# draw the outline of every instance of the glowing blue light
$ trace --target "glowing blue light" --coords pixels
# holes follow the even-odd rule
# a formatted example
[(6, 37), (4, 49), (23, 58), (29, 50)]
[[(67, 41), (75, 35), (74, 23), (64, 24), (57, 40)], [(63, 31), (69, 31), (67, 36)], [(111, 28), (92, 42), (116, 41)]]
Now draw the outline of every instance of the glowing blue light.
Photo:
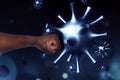
[(68, 74), (67, 73), (63, 73), (62, 76), (63, 79), (67, 79), (68, 78)]
[(42, 54), (43, 57), (47, 56), (45, 55), (47, 54)]
[(40, 9), (41, 8), (43, 3), (42, 4), (42, 0), (35, 0), (33, 5), (36, 9)]
[(40, 78), (36, 78), (36, 80), (42, 80)]
[(63, 28), (59, 28), (57, 29), (63, 33), (65, 34), (63, 35), (66, 40), (73, 38), (77, 40), (78, 42), (79, 38), (79, 33), (82, 29), (81, 25), (76, 22), (72, 23), (71, 22), (67, 23)]
[(70, 69), (73, 69), (72, 65), (71, 67), (70, 65)]
[(104, 50), (104, 46), (99, 46), (98, 49), (100, 50)]
[(39, 1), (36, 1), (35, 4), (39, 4)]

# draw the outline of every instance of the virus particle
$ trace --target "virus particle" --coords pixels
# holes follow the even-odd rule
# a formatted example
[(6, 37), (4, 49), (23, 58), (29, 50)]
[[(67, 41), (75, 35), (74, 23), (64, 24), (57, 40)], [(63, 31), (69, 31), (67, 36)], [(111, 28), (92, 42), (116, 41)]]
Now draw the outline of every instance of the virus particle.
[(108, 56), (108, 53), (107, 53), (110, 49), (110, 44), (105, 41), (105, 43), (104, 41), (101, 45), (97, 46), (97, 50), (95, 52), (97, 55), (102, 57), (103, 58), (106, 56)]
[(68, 67), (68, 71), (71, 73), (75, 73), (76, 72), (76, 68), (74, 64), (73, 64)]
[(42, 6), (43, 2), (42, 4), (42, 0), (35, 0), (33, 4), (34, 8), (38, 9), (39, 10)]
[[(68, 54), (69, 55), (67, 59), (65, 60), (68, 62), (70, 62), (72, 58), (73, 60), (74, 58), (75, 62), (74, 64), (76, 65), (76, 73), (79, 73), (80, 71), (80, 67), (79, 60), (81, 53), (83, 53), (87, 54), (90, 59), (93, 63), (96, 63), (96, 61), (92, 56), (88, 50), (88, 48), (86, 44), (89, 44), (89, 40), (90, 41), (94, 38), (105, 36), (107, 36), (107, 33), (106, 32), (104, 33), (99, 34), (95, 33), (92, 32), (90, 28), (95, 24), (97, 23), (104, 18), (102, 15), (95, 20), (91, 22), (87, 23), (84, 22), (85, 19), (89, 13), (91, 9), (92, 8), (88, 6), (84, 14), (81, 18), (80, 20), (76, 18), (76, 16), (74, 12), (74, 3), (71, 3), (70, 6), (71, 7), (71, 11), (72, 15), (70, 20), (68, 21), (67, 21), (60, 15), (57, 16), (58, 18), (59, 19), (65, 24), (61, 27), (60, 28), (54, 27), (52, 27), (63, 35), (62, 40), (63, 38), (64, 48), (61, 52), (61, 54), (52, 62), (55, 64), (66, 54)], [(87, 29), (87, 31), (83, 34), (82, 35), (82, 31), (85, 29)], [(46, 31), (46, 32), (50, 32), (47, 28)]]

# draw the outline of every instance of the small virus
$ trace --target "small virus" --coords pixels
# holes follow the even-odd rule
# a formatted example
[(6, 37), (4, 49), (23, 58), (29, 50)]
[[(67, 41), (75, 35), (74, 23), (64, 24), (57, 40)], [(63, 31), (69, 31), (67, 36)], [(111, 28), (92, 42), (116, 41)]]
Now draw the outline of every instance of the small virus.
[[(88, 46), (85, 44), (89, 44), (89, 40), (90, 41), (94, 38), (100, 37), (107, 36), (107, 32), (99, 34), (95, 33), (92, 32), (90, 28), (95, 24), (102, 20), (104, 17), (102, 15), (95, 20), (91, 22), (85, 23), (84, 21), (89, 13), (91, 9), (92, 8), (88, 6), (84, 14), (81, 18), (80, 20), (76, 18), (74, 11), (74, 4), (72, 3), (70, 4), (71, 8), (71, 11), (72, 15), (70, 20), (68, 22), (60, 15), (57, 16), (58, 18), (59, 19), (65, 24), (61, 27), (60, 28), (54, 27), (52, 27), (63, 35), (62, 40), (63, 38), (64, 48), (61, 52), (61, 54), (52, 62), (55, 64), (66, 54), (68, 54), (69, 55), (67, 59), (66, 60), (67, 62), (71, 62), (71, 59), (75, 60), (75, 63), (74, 63), (76, 67), (76, 73), (79, 73), (80, 71), (80, 67), (79, 60), (81, 53), (83, 53), (87, 54), (89, 58), (90, 58), (93, 63), (96, 63), (96, 60), (93, 58), (88, 49)], [(46, 29), (46, 33), (50, 33), (48, 32), (52, 31), (47, 28)], [(82, 34), (82, 33), (85, 28), (87, 30), (86, 33)], [(72, 70), (72, 66), (68, 67)], [(99, 48), (102, 49), (101, 45)], [(47, 26), (49, 25), (47, 24), (46, 24)], [(105, 49), (107, 49), (106, 47)], [(106, 43), (105, 44), (106, 46)]]
[(76, 66), (74, 64), (70, 64), (72, 65), (69, 65), (68, 70), (68, 72), (73, 73), (77, 72), (76, 71)]
[(42, 4), (42, 0), (35, 0), (33, 4), (34, 8), (39, 9), (41, 8), (43, 3)]
[(97, 49), (99, 49), (94, 52), (97, 54), (97, 55), (102, 57), (103, 58), (106, 56), (108, 56), (108, 53), (107, 53), (110, 49), (110, 44), (106, 42), (102, 43), (104, 44), (98, 46)]

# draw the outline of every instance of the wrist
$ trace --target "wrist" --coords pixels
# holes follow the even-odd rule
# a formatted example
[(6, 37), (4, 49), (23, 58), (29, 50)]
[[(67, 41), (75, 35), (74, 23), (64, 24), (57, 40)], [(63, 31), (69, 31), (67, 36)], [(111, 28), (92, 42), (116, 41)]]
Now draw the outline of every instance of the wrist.
[(36, 36), (32, 36), (30, 44), (34, 47), (36, 47), (38, 42), (38, 37)]
[(32, 41), (31, 44), (32, 46), (40, 49), (41, 51), (42, 41), (43, 41), (42, 36), (33, 36), (32, 40), (30, 41)]
[(37, 37), (35, 36), (25, 36), (23, 42), (24, 45), (29, 46), (35, 47), (37, 44)]

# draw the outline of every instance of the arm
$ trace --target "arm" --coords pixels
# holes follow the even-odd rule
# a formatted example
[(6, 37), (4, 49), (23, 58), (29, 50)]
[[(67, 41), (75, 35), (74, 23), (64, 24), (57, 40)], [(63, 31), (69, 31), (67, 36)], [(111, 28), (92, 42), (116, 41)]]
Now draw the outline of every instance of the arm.
[(58, 36), (55, 34), (50, 34), (42, 36), (30, 36), (16, 35), (12, 34), (0, 33), (0, 52), (4, 52), (20, 48), (27, 47), (36, 47), (43, 51), (50, 53), (53, 53), (57, 50), (61, 48), (60, 42)]

